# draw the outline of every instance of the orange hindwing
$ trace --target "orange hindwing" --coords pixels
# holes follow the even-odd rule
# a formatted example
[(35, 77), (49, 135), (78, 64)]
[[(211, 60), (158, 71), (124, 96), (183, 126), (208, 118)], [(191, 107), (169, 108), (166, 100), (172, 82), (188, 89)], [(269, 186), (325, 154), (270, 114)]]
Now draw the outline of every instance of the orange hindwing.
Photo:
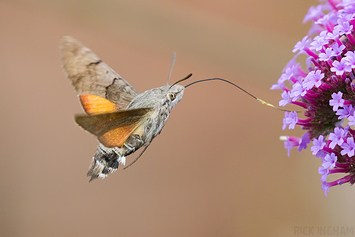
[(154, 109), (152, 108), (140, 108), (138, 109), (124, 110), (108, 113), (104, 113), (92, 115), (77, 115), (75, 118), (76, 122), (84, 129), (89, 132), (95, 135), (101, 143), (105, 146), (110, 148), (117, 147), (122, 147), (125, 142), (130, 135), (138, 129), (139, 134), (143, 134), (144, 130), (142, 126), (148, 117), (150, 116)]
[(131, 124), (127, 126), (123, 127), (119, 127), (111, 130), (98, 137), (98, 140), (107, 147), (111, 148), (116, 147), (122, 147), (124, 143), (125, 143), (127, 139), (136, 129), (140, 124), (135, 124)]
[(85, 94), (81, 94), (79, 98), (84, 109), (88, 114), (97, 114), (113, 112), (117, 111), (118, 109), (116, 105), (108, 100), (96, 95)]

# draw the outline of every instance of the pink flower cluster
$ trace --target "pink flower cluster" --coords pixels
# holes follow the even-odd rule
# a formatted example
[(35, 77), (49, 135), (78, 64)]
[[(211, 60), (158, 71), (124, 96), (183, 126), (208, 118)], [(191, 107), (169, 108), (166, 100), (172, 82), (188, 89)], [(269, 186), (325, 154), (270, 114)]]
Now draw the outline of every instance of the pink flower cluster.
[[(289, 155), (292, 147), (298, 147), (298, 152), (306, 148), (309, 143), (313, 143), (311, 153), (322, 160), (322, 165), (318, 171), (321, 176), (322, 187), (326, 196), (330, 187), (346, 183), (355, 184), (355, 144), (354, 140), (355, 134), (355, 52), (355, 35), (354, 31), (355, 21), (355, 0), (322, 0), (320, 5), (311, 7), (305, 17), (303, 22), (312, 21), (313, 24), (307, 36), (297, 43), (293, 49), (294, 57), (286, 66), (281, 76), (271, 89), (279, 89), (283, 90), (279, 105), (284, 106), (288, 104), (294, 104), (301, 107), (304, 111), (304, 118), (299, 118), (298, 112), (286, 112), (283, 122), (283, 129), (293, 129), (299, 124), (306, 133), (300, 138), (287, 136), (282, 138)], [(327, 177), (333, 173), (343, 173), (344, 177), (334, 181), (327, 182)], [(302, 53), (308, 56), (306, 61), (307, 69), (302, 68), (297, 59)]]

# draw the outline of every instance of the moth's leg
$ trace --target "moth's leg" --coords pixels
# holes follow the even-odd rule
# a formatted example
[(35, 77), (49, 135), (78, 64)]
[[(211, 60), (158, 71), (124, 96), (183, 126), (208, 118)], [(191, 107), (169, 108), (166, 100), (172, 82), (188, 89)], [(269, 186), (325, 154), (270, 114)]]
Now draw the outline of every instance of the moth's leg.
[(143, 146), (144, 142), (138, 134), (131, 134), (126, 141), (123, 146), (124, 149), (125, 147), (124, 156), (127, 156), (137, 150), (142, 146)]
[(135, 146), (134, 148), (131, 144), (125, 143), (123, 146), (128, 150), (132, 152), (136, 151), (135, 150)]
[(129, 164), (129, 165), (124, 168), (125, 169), (129, 167), (135, 163), (143, 154), (146, 150), (148, 148), (149, 144), (145, 146), (143, 150), (136, 159)]

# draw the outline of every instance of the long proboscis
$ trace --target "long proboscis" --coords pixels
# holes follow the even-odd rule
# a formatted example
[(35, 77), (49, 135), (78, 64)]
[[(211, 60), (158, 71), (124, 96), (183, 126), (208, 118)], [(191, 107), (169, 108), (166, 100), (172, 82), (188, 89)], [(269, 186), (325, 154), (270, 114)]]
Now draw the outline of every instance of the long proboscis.
[(225, 82), (230, 84), (236, 87), (240, 90), (247, 94), (261, 103), (268, 106), (279, 110), (284, 111), (290, 112), (289, 110), (278, 108), (280, 107), (274, 106), (274, 105), (267, 102), (253, 95), (239, 86), (225, 79), (221, 78), (210, 78), (208, 79), (204, 79), (193, 82), (185, 86), (185, 88), (186, 88), (194, 84), (201, 83), (199, 82), (213, 81), (217, 80)]

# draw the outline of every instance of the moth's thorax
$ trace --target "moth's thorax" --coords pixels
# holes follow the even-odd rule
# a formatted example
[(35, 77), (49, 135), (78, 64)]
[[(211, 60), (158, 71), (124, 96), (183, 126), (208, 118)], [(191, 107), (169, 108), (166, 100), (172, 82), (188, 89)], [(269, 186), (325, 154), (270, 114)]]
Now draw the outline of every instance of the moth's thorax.
[[(161, 87), (148, 90), (134, 97), (130, 104), (127, 107), (127, 109), (142, 108), (151, 108), (158, 109), (164, 106), (170, 111), (182, 98), (184, 90), (184, 87), (180, 85), (175, 85), (171, 87), (170, 85), (166, 85)], [(170, 96), (168, 95), (173, 94), (174, 94), (175, 98), (172, 100)]]
[[(141, 126), (144, 130), (140, 137), (146, 143), (150, 143), (152, 139), (160, 133), (168, 119), (169, 116), (172, 109), (182, 98), (184, 90), (184, 87), (179, 85), (175, 85), (171, 87), (170, 85), (166, 85), (161, 87), (148, 90), (136, 96), (131, 102), (126, 109), (147, 108), (152, 108), (154, 109), (150, 115)], [(135, 131), (133, 134), (137, 133)]]

